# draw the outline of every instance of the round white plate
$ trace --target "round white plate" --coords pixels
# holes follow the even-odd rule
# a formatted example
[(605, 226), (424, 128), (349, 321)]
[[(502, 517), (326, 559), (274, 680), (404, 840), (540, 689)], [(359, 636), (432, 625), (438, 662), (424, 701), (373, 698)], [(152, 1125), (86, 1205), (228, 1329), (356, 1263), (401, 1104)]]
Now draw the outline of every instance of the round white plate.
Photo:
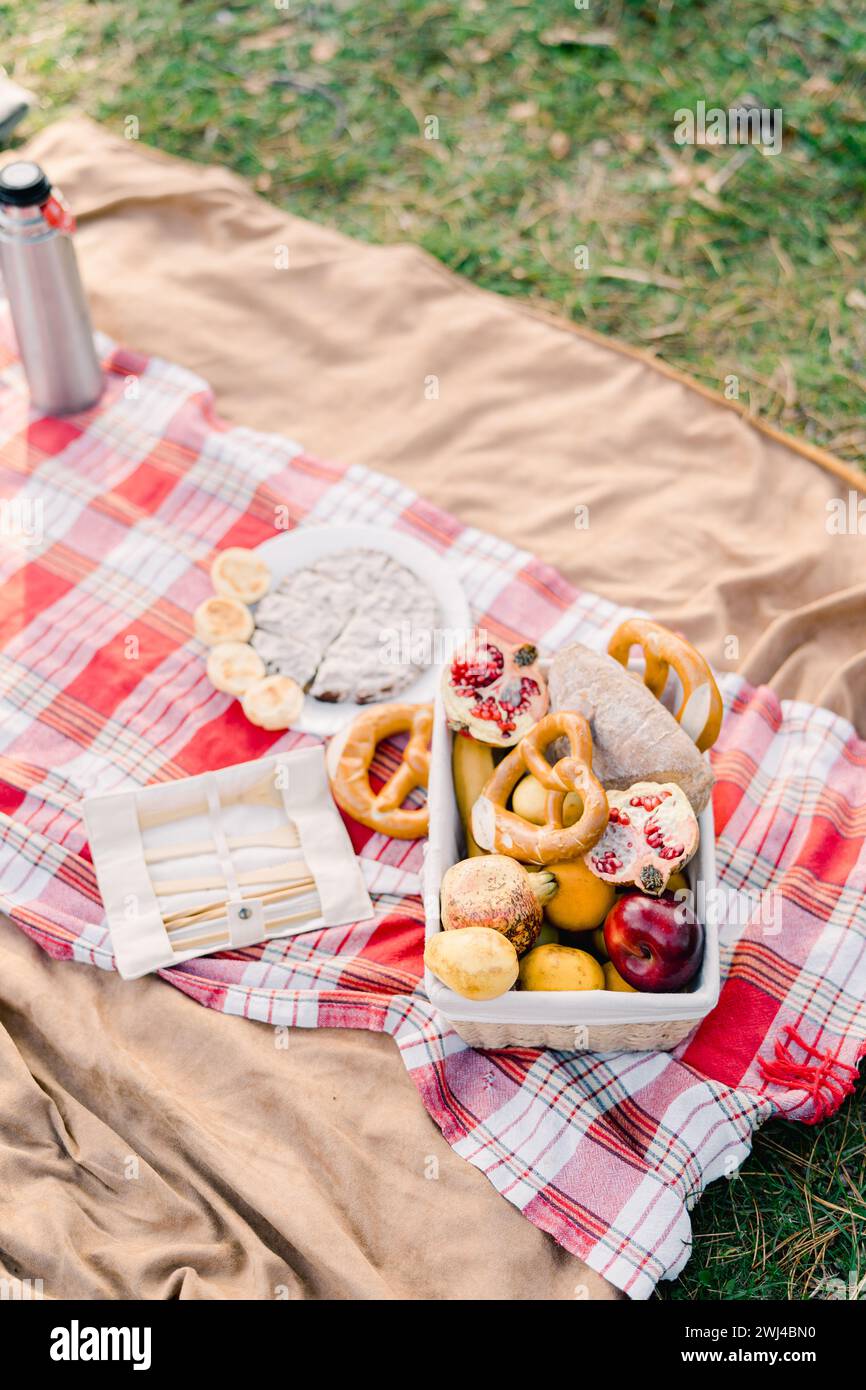
[[(309, 524), (266, 541), (257, 549), (271, 570), (274, 588), (293, 571), (306, 567), (327, 556), (347, 550), (361, 548), (382, 551), (414, 572), (428, 587), (438, 604), (437, 626), (443, 641), (458, 639), (472, 629), (469, 607), (457, 574), (436, 551), (406, 534), (372, 526)], [(300, 721), (293, 727), (324, 737), (332, 735), (370, 705), (358, 705), (352, 702), (324, 702), (306, 695)], [(435, 698), (438, 668), (432, 663), (396, 697), (399, 701), (422, 702)]]

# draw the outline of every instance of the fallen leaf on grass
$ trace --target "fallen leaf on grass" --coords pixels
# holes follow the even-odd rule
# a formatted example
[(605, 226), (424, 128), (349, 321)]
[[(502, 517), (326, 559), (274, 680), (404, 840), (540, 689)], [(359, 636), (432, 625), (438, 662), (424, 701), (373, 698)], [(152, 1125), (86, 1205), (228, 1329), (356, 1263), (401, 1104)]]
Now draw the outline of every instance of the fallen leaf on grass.
[(835, 91), (835, 84), (829, 77), (822, 73), (816, 73), (807, 79), (801, 89), (801, 94), (809, 96), (820, 95), (824, 95)]
[(511, 119), (519, 121), (523, 121), (532, 119), (538, 115), (538, 107), (536, 102), (532, 100), (527, 100), (512, 104), (508, 110), (508, 114)]
[(568, 155), (571, 149), (571, 141), (568, 135), (562, 131), (554, 131), (551, 135), (548, 141), (548, 150), (554, 160), (562, 160)]
[(322, 35), (315, 40), (311, 48), (311, 56), (314, 62), (321, 63), (329, 63), (339, 51), (339, 42), (334, 36)]
[(279, 47), (288, 37), (287, 27), (282, 23), (276, 25), (255, 33), (244, 35), (237, 41), (235, 46), (239, 51), (244, 53), (264, 51)]
[(845, 295), (845, 304), (850, 308), (862, 310), (866, 308), (866, 294), (858, 288), (853, 288)]
[(271, 78), (269, 74), (265, 72), (256, 72), (244, 78), (241, 85), (244, 92), (252, 96), (262, 96), (270, 87)]
[(611, 47), (615, 45), (616, 33), (610, 29), (587, 30), (577, 25), (560, 24), (552, 26), (540, 34), (540, 42), (546, 46), (578, 46)]

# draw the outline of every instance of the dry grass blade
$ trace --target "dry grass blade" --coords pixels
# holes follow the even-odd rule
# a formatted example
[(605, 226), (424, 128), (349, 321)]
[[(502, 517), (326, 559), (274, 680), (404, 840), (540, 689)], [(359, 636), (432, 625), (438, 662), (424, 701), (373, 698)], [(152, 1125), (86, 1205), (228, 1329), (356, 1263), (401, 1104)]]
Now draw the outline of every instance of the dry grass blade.
[(607, 265), (600, 268), (599, 275), (603, 278), (621, 280), (643, 285), (654, 286), (671, 290), (680, 290), (684, 287), (684, 283), (681, 279), (664, 274), (646, 271), (638, 268), (631, 268)]

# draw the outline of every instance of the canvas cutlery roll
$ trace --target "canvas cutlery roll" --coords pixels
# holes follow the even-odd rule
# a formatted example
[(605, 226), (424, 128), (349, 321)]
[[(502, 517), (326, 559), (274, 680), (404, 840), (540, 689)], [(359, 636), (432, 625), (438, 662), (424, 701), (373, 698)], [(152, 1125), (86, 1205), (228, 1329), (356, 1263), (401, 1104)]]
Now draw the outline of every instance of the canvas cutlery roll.
[(372, 907), (359, 864), (329, 788), (321, 745), (161, 784), (88, 798), (83, 807), (92, 856), (119, 973), (128, 980), (209, 952), (242, 949), (269, 939), (371, 918)]

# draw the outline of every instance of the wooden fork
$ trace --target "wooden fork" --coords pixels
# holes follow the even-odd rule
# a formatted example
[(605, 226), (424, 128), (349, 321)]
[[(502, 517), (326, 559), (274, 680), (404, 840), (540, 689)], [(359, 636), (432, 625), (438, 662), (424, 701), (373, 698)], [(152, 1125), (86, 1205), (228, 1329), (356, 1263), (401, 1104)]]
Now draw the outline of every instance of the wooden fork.
[[(177, 931), (206, 920), (211, 920), (225, 913), (227, 906), (226, 901), (204, 905), (197, 909), (179, 910), (164, 917), (163, 922), (168, 932)], [(259, 900), (264, 904), (277, 902), (315, 889), (315, 881), (310, 878), (298, 882), (290, 887), (278, 888), (262, 893), (254, 893), (242, 895), (245, 900)]]
[[(295, 824), (289, 824), (284, 827), (271, 831), (228, 838), (227, 843), (229, 850), (248, 848), (296, 848), (301, 844)], [(156, 848), (146, 851), (144, 857), (146, 864), (158, 863), (171, 859), (198, 856), (215, 853), (215, 845), (211, 839)]]
[[(266, 883), (291, 883), (310, 876), (308, 867), (302, 860), (286, 862), (266, 868), (244, 872), (237, 875), (237, 883), (244, 886)], [(155, 895), (164, 897), (202, 891), (217, 890), (226, 887), (225, 878), (221, 875), (205, 875), (199, 877), (162, 880), (152, 880), (152, 885)]]
[[(221, 801), (222, 808), (237, 805), (273, 805), (283, 809), (282, 796), (274, 781), (274, 770), (239, 794), (227, 801)], [(203, 798), (197, 806), (187, 806), (171, 810), (138, 812), (140, 829), (152, 828), (176, 820), (181, 820), (193, 815), (207, 815), (207, 801)]]
[[(172, 943), (172, 949), (176, 952), (202, 948), (206, 946), (221, 943), (228, 947), (230, 943), (227, 931), (214, 935), (197, 938), (191, 941), (178, 941)], [(288, 915), (265, 924), (266, 939), (276, 928), (291, 924), (296, 921), (311, 920), (318, 914), (314, 911), (308, 911)]]

